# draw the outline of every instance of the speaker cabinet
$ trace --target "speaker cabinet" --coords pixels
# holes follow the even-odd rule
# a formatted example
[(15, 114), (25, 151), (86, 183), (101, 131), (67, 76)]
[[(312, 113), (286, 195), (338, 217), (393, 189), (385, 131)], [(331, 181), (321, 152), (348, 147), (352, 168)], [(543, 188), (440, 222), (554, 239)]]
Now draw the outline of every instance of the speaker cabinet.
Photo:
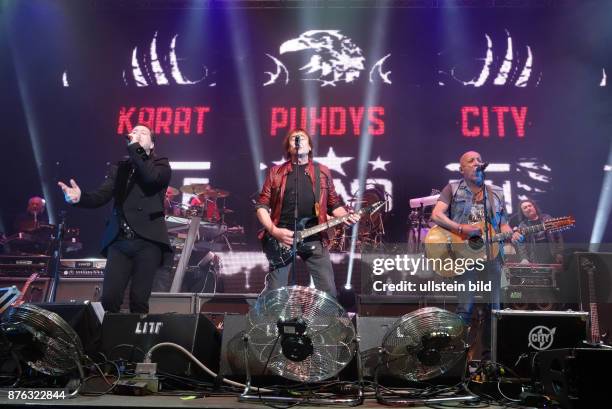
[[(147, 315), (133, 314), (106, 314), (103, 325), (102, 338), (102, 350), (110, 360), (122, 358), (132, 362), (142, 362), (145, 354), (155, 345), (164, 342), (169, 342), (179, 344), (189, 351), (210, 369), (217, 372), (219, 364), (220, 335), (214, 325), (202, 314), (151, 314)], [(198, 367), (183, 353), (171, 347), (163, 347), (152, 354), (152, 361), (158, 363), (158, 372), (164, 372), (180, 376), (191, 377), (209, 381), (214, 380)]]

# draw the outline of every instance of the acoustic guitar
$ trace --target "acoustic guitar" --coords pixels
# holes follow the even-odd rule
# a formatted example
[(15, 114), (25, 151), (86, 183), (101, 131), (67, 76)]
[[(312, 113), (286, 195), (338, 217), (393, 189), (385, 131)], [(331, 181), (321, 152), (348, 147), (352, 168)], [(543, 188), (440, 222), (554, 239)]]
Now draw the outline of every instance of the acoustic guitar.
[[(479, 259), (486, 261), (486, 252), (484, 228), (484, 221), (472, 224), (480, 228), (481, 234), (470, 237), (464, 234), (458, 234), (450, 231), (440, 226), (435, 226), (429, 231), (424, 240), (426, 257), (431, 259), (436, 273), (444, 277), (454, 277), (460, 275), (455, 273), (454, 264), (447, 260), (456, 260), (460, 258), (467, 260), (472, 260), (472, 265)], [(571, 216), (547, 219), (540, 224), (520, 229), (520, 233), (525, 236), (542, 231), (557, 232), (572, 228), (575, 224), (575, 219)], [(493, 260), (499, 255), (500, 244), (512, 237), (513, 232), (501, 233), (495, 233), (493, 227), (489, 224), (490, 252)]]

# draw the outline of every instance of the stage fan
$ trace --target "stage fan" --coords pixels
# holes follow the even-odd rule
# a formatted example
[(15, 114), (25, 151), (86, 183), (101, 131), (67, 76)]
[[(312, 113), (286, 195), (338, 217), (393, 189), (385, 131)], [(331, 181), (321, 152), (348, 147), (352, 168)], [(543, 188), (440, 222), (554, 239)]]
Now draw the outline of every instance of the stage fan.
[(79, 337), (66, 321), (56, 314), (31, 304), (25, 304), (10, 309), (5, 320), (0, 326), (0, 331), (3, 336), (3, 340), (19, 359), (37, 371), (50, 376), (57, 376), (66, 375), (77, 368), (82, 379), (82, 370), (81, 363), (83, 355), (83, 348)]
[[(248, 313), (245, 335), (246, 360), (248, 384), (250, 384), (250, 376), (249, 361), (253, 360), (268, 373), (274, 374), (290, 380), (306, 383), (320, 382), (336, 376), (353, 358), (358, 349), (355, 328), (350, 318), (340, 304), (329, 295), (316, 289), (299, 286), (289, 286), (270, 291), (259, 297), (255, 305)], [(241, 397), (242, 400), (261, 399), (261, 395), (250, 396), (248, 388)], [(355, 400), (344, 400), (340, 402), (335, 400), (331, 402), (327, 401), (321, 403), (351, 403)], [(295, 401), (300, 399), (290, 398), (288, 400)], [(360, 390), (358, 400), (362, 400)], [(310, 398), (307, 402), (314, 403)]]
[[(465, 342), (466, 334), (466, 326), (463, 321), (458, 315), (436, 307), (426, 307), (405, 315), (396, 321), (387, 332), (382, 341), (381, 356), (379, 367), (376, 372), (377, 397), (381, 403), (405, 403), (428, 402), (422, 399), (412, 400), (396, 399), (392, 400), (386, 399), (380, 395), (378, 385), (378, 371), (384, 367), (386, 373), (403, 380), (413, 382), (429, 381), (445, 373), (457, 364), (459, 360), (466, 359), (467, 347)], [(469, 400), (472, 396), (454, 396), (450, 398), (441, 398), (445, 400)], [(440, 401), (439, 397), (434, 401)]]

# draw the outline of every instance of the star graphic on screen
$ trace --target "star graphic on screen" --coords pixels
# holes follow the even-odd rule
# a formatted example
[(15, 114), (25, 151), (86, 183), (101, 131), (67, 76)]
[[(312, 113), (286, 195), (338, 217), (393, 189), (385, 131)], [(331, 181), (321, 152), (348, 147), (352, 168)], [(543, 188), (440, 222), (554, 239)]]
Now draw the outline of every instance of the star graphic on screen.
[(372, 171), (379, 169), (386, 171), (386, 165), (390, 163), (390, 161), (383, 161), (379, 155), (375, 161), (369, 161), (369, 163), (373, 166)]
[(347, 176), (342, 167), (342, 164), (353, 159), (353, 157), (337, 157), (332, 147), (330, 147), (328, 151), (327, 156), (323, 157), (315, 157), (316, 161), (326, 166), (331, 170), (333, 170), (339, 173), (344, 176)]

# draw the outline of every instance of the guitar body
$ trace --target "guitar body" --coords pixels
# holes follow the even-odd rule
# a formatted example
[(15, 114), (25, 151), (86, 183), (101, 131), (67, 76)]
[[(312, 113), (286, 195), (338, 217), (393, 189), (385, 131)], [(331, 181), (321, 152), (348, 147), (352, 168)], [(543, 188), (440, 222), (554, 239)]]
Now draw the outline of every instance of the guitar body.
[[(361, 209), (355, 213), (333, 218), (324, 223), (319, 224), (313, 227), (305, 228), (308, 222), (312, 218), (303, 218), (298, 224), (296, 233), (297, 239), (297, 252), (303, 255), (314, 252), (315, 246), (304, 241), (304, 239), (329, 229), (344, 222), (350, 217), (356, 215), (360, 218), (367, 214), (373, 214), (381, 208), (386, 202), (379, 201)], [(262, 244), (263, 250), (269, 262), (271, 270), (287, 265), (291, 261), (293, 254), (293, 249), (279, 242), (273, 237), (266, 232), (262, 239)]]
[[(293, 249), (281, 243), (269, 234), (267, 231), (261, 241), (263, 250), (269, 262), (271, 269), (276, 269), (284, 266), (291, 262), (293, 255)], [(312, 253), (314, 246), (305, 244), (302, 239), (300, 233), (306, 224), (311, 219), (305, 218), (298, 223), (298, 229), (297, 238), (298, 236), (297, 249), (298, 253), (307, 254)]]
[[(442, 262), (435, 262), (434, 266), (443, 268), (436, 268), (436, 273), (444, 277), (454, 277), (458, 275), (451, 266), (455, 263), (444, 262), (448, 259), (454, 260), (460, 258), (472, 260), (480, 259), (487, 260), (484, 234), (468, 238), (466, 235), (461, 235), (454, 233), (439, 226), (434, 226), (428, 233), (424, 240), (425, 253), (428, 258), (433, 260), (440, 259)], [(492, 259), (495, 259), (499, 253), (499, 242), (493, 242), (490, 246)], [(479, 222), (474, 224), (484, 232), (484, 222)], [(491, 225), (489, 228), (490, 238), (494, 237), (495, 233)]]
[[(424, 240), (426, 256), (434, 261), (434, 271), (444, 277), (453, 277), (458, 275), (453, 270), (454, 263), (445, 262), (450, 259), (455, 260), (459, 258), (476, 261), (478, 259), (487, 260), (484, 232), (484, 221), (472, 224), (480, 228), (481, 235), (470, 237), (453, 233), (439, 226), (433, 227), (426, 236)], [(559, 232), (575, 226), (575, 220), (572, 215), (545, 220), (536, 225), (520, 229), (520, 234), (527, 235), (542, 231)], [(501, 243), (511, 238), (513, 232), (495, 233), (489, 224), (489, 234), (491, 257), (492, 261), (498, 256)]]

